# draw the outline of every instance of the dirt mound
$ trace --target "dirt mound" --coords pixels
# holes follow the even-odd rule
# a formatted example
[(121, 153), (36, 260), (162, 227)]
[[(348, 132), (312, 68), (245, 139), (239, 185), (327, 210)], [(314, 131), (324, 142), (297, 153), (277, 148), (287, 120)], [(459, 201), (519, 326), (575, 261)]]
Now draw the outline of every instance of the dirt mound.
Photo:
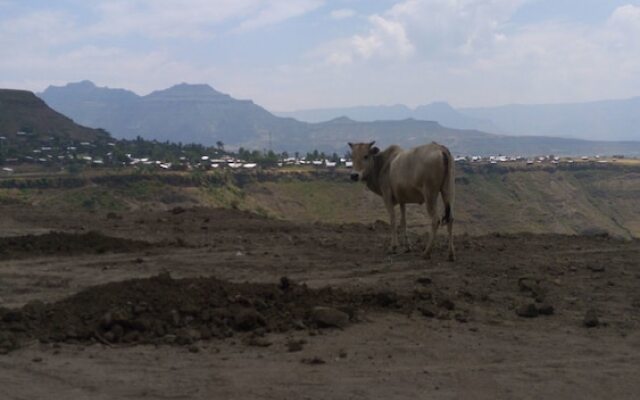
[(95, 253), (99, 254), (107, 252), (127, 252), (141, 250), (151, 245), (142, 241), (138, 241), (107, 236), (97, 232), (89, 232), (81, 234), (57, 232), (51, 232), (43, 235), (28, 235), (12, 237), (4, 237), (0, 238), (0, 255), (3, 259), (55, 254), (60, 255)]
[(311, 289), (283, 278), (279, 284), (233, 283), (212, 278), (173, 279), (166, 273), (150, 278), (115, 282), (89, 288), (59, 302), (47, 304), (38, 301), (29, 303), (19, 310), (0, 309), (0, 347), (7, 351), (26, 339), (37, 338), (44, 342), (80, 342), (99, 341), (105, 343), (160, 343), (188, 345), (200, 339), (227, 338), (238, 332), (251, 332), (254, 336), (272, 332), (345, 326), (358, 320), (358, 312), (362, 310), (387, 309), (409, 312), (423, 302), (419, 293), (404, 297), (390, 292), (355, 292), (331, 288)]

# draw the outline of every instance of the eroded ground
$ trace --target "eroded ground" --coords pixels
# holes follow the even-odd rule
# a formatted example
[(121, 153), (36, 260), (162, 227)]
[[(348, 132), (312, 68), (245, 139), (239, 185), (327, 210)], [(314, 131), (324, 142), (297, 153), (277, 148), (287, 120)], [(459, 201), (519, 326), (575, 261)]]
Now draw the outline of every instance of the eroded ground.
[[(303, 224), (267, 219), (239, 211), (207, 209), (54, 215), (43, 210), (4, 207), (0, 222), (3, 234), (14, 238), (0, 238), (0, 305), (6, 308), (1, 326), (21, 341), (18, 348), (0, 356), (0, 398), (14, 399), (37, 398), (91, 399), (130, 398), (303, 398), (635, 398), (640, 391), (640, 290), (640, 243), (607, 238), (523, 234), (455, 237), (459, 261), (448, 263), (442, 237), (431, 262), (420, 259), (418, 251), (390, 256), (384, 252), (389, 230), (385, 223), (337, 225)], [(122, 332), (102, 320), (104, 313), (122, 310), (123, 304), (144, 318), (165, 323), (164, 331), (151, 330), (121, 323)], [(317, 304), (347, 310), (351, 319), (345, 329), (321, 327), (308, 312)], [(236, 314), (253, 309), (265, 320), (236, 326)], [(223, 307), (231, 314), (216, 316), (226, 324), (215, 331), (206, 312)], [(227, 294), (200, 302), (209, 293), (216, 293), (219, 281)], [(585, 314), (596, 314), (598, 326), (586, 328)], [(412, 234), (414, 248), (422, 247), (422, 238)], [(91, 326), (85, 334), (68, 326)], [(199, 330), (187, 339), (179, 339), (191, 328)], [(5, 315), (20, 310), (19, 322)], [(198, 338), (204, 325), (212, 335)], [(37, 319), (27, 308), (40, 306)], [(170, 285), (165, 298), (158, 285)], [(50, 232), (46, 237), (15, 237)], [(245, 292), (253, 283), (264, 289)], [(91, 315), (75, 315), (91, 309)], [(58, 321), (66, 323), (49, 330)]]

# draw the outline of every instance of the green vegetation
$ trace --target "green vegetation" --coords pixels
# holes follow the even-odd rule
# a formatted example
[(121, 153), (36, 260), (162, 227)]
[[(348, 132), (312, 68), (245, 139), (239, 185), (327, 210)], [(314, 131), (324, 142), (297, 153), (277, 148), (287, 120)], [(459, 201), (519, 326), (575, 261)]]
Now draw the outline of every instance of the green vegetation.
[[(386, 221), (388, 217), (380, 198), (365, 189), (363, 185), (350, 182), (345, 174), (314, 171), (308, 172), (255, 172), (234, 173), (227, 171), (194, 171), (167, 173), (150, 173), (144, 172), (45, 177), (0, 180), (0, 205), (23, 204), (63, 210), (108, 211), (122, 211), (140, 209), (165, 209), (177, 205), (233, 208), (252, 211), (270, 217), (312, 222), (317, 221), (336, 223), (371, 223), (378, 219)], [(576, 234), (586, 231), (603, 230), (620, 237), (640, 237), (640, 215), (637, 211), (640, 194), (640, 175), (636, 169), (602, 168), (571, 170), (550, 169), (520, 170), (460, 168), (457, 174), (455, 216), (457, 233), (482, 234), (489, 232), (515, 233), (520, 232)], [(409, 228), (423, 230), (426, 223), (424, 206), (410, 205), (408, 209)]]

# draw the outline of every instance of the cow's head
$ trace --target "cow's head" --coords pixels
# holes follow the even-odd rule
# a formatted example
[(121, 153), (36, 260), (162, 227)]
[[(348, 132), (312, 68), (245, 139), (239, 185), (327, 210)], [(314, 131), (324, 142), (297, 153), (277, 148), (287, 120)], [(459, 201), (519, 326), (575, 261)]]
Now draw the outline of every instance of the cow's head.
[(353, 170), (351, 174), (351, 179), (355, 181), (366, 181), (374, 166), (373, 156), (379, 152), (379, 148), (374, 146), (375, 141), (368, 143), (348, 143), (351, 149), (353, 164)]

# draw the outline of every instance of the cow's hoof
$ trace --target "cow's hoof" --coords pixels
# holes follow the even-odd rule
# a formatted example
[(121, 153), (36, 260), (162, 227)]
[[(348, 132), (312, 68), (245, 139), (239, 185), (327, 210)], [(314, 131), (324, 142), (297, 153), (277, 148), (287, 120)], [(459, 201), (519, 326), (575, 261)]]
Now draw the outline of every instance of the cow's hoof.
[(410, 246), (406, 246), (404, 249), (404, 253), (410, 253), (412, 250)]
[(448, 261), (453, 262), (455, 262), (456, 258), (455, 255), (451, 254), (449, 254), (448, 259)]
[(422, 255), (422, 257), (426, 260), (430, 260), (431, 258), (431, 253), (427, 252), (423, 252)]
[(397, 254), (397, 246), (392, 246), (388, 248), (387, 247), (386, 253), (389, 255)]

